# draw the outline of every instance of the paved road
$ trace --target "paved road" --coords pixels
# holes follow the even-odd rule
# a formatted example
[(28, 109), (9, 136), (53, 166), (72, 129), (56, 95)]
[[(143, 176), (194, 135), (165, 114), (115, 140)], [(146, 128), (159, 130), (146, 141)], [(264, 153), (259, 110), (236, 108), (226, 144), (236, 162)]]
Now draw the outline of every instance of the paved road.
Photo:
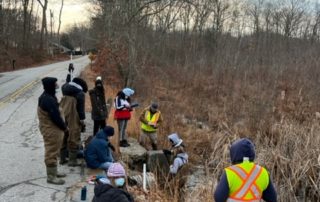
[[(48, 76), (58, 77), (60, 87), (65, 81), (69, 61), (68, 61), (12, 72), (0, 73), (0, 201), (11, 202), (27, 201), (34, 202), (41, 201), (45, 202), (50, 201), (66, 201), (66, 191), (80, 179), (80, 169), (63, 166), (62, 170), (67, 173), (66, 184), (62, 186), (50, 185), (46, 183), (46, 177), (44, 161), (44, 149), (42, 137), (38, 128), (38, 122), (36, 113), (37, 105), (37, 100), (42, 92), (41, 78)], [(72, 60), (75, 67), (75, 75), (78, 75), (81, 70), (89, 63), (89, 58), (86, 56)], [(57, 96), (61, 98), (61, 91)]]

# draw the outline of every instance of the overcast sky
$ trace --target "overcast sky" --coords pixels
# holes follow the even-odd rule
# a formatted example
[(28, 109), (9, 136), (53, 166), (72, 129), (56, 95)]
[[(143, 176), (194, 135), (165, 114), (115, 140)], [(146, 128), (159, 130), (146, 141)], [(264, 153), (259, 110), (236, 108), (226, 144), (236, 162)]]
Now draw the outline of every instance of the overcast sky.
[[(64, 5), (62, 13), (62, 18), (61, 31), (65, 31), (67, 28), (76, 23), (85, 23), (89, 21), (90, 15), (89, 9), (91, 8), (90, 1), (91, 0), (64, 0)], [(54, 29), (57, 31), (59, 15), (61, 4), (61, 0), (53, 0), (51, 1), (49, 0), (48, 11), (48, 29), (49, 31), (50, 22), (49, 13), (50, 13), (49, 9), (52, 9), (54, 13), (54, 24), (56, 28)]]

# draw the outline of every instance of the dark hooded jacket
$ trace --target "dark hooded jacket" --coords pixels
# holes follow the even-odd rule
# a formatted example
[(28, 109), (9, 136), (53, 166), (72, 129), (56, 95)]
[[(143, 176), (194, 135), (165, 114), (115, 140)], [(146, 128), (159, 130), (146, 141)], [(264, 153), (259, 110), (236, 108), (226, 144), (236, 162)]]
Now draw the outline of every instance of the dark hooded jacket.
[[(230, 152), (230, 156), (232, 164), (238, 164), (243, 162), (243, 157), (248, 157), (249, 161), (253, 162), (255, 158), (255, 151), (254, 146), (251, 141), (245, 138), (242, 138), (231, 145)], [(226, 202), (229, 196), (229, 187), (226, 173), (224, 171), (221, 177), (220, 181), (217, 186), (214, 194), (214, 198), (216, 202)], [(269, 177), (269, 182), (268, 187), (264, 190), (263, 191), (262, 195), (262, 199), (268, 202), (276, 202), (277, 200), (277, 195), (271, 179)]]
[(103, 85), (101, 80), (97, 80), (95, 84), (95, 88), (89, 91), (90, 99), (91, 101), (92, 111), (91, 115), (93, 120), (104, 120), (107, 118), (108, 112), (107, 110), (105, 97)]
[(114, 187), (108, 184), (97, 184), (96, 186), (95, 184), (94, 193), (95, 195), (92, 201), (93, 202), (133, 202), (134, 200), (132, 196), (127, 192), (123, 190), (118, 188), (114, 188)]
[[(84, 120), (85, 118), (85, 94), (83, 89), (82, 86), (74, 82), (70, 82), (65, 84), (62, 86), (62, 92), (63, 96), (71, 96), (75, 98), (76, 98), (77, 102), (76, 107), (80, 120)], [(78, 87), (81, 86), (81, 88)]]
[(114, 130), (111, 126), (106, 126), (104, 129), (99, 131), (96, 135), (90, 142), (87, 147), (84, 153), (85, 155), (85, 159), (88, 167), (91, 168), (95, 169), (99, 167), (102, 163), (108, 162), (112, 162), (113, 161), (111, 151), (110, 153), (108, 137), (113, 135), (114, 134)]
[(55, 94), (56, 87), (55, 84), (57, 81), (57, 79), (52, 77), (46, 77), (42, 80), (43, 88), (44, 86), (44, 91), (38, 100), (38, 107), (45, 112), (47, 112), (50, 119), (56, 126), (62, 130), (66, 130), (66, 125), (60, 113), (59, 108), (59, 104)]

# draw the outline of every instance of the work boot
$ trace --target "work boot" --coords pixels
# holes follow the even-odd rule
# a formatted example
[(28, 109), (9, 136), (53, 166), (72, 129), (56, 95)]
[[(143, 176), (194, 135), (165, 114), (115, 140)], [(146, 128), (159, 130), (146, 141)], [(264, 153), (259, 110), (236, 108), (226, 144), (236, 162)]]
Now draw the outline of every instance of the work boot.
[(57, 176), (58, 178), (62, 178), (66, 177), (66, 174), (64, 173), (60, 173), (57, 168)]
[(157, 150), (157, 144), (152, 143), (152, 148), (153, 150)]
[(66, 177), (66, 174), (64, 173), (57, 172), (57, 178), (62, 178)]
[(130, 145), (127, 140), (123, 140), (125, 145), (125, 147), (129, 147)]
[(57, 166), (48, 166), (46, 167), (47, 171), (47, 183), (49, 183), (58, 185), (62, 185), (66, 182), (64, 180), (56, 178), (58, 177), (57, 174)]
[(58, 162), (62, 165), (68, 162), (67, 158), (68, 154), (68, 151), (66, 150), (61, 150), (60, 153), (60, 162)]
[(69, 157), (68, 166), (73, 167), (79, 166), (82, 165), (77, 162), (77, 151), (69, 151)]
[(120, 147), (127, 147), (127, 146), (124, 140), (121, 140), (120, 143)]

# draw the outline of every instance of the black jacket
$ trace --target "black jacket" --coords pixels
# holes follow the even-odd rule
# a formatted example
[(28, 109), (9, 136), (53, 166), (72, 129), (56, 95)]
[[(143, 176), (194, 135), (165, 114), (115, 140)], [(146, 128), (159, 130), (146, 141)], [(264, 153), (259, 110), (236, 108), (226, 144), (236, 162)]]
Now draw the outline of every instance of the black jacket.
[(83, 91), (75, 86), (78, 84), (72, 85), (75, 83), (71, 82), (69, 83), (65, 83), (62, 87), (62, 94), (65, 96), (72, 96), (76, 98), (77, 102), (77, 110), (80, 120), (84, 120), (85, 118), (85, 95)]
[(132, 196), (127, 192), (123, 190), (118, 188), (114, 188), (114, 187), (108, 184), (97, 184), (94, 189), (94, 193), (95, 195), (92, 201), (93, 202), (133, 202), (134, 200)]
[(95, 120), (105, 120), (107, 117), (108, 112), (107, 111), (106, 102), (105, 98), (104, 89), (102, 88), (95, 87), (95, 88), (89, 91), (91, 103), (92, 109), (92, 119)]
[(55, 95), (55, 84), (57, 81), (57, 79), (52, 77), (47, 77), (41, 80), (44, 88), (44, 92), (41, 95), (38, 100), (38, 106), (43, 110), (47, 112), (48, 112), (49, 116), (53, 123), (55, 123), (61, 130), (65, 130), (67, 128), (65, 123), (61, 116), (59, 109), (59, 104), (57, 99)]

